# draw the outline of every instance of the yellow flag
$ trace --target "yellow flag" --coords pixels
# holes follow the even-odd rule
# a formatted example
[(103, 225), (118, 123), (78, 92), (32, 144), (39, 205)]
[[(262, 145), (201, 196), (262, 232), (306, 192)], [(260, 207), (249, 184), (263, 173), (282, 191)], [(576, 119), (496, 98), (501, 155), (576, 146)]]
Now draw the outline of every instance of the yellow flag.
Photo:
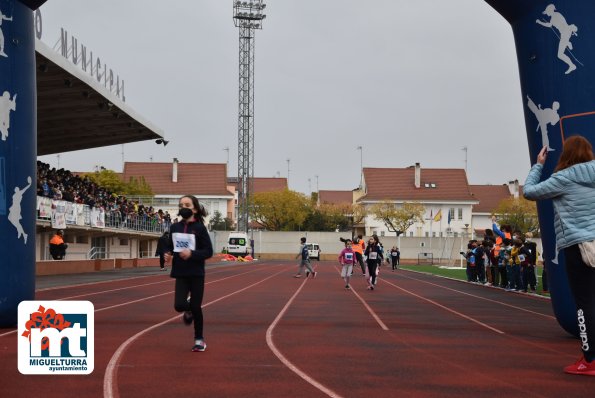
[(436, 222), (440, 221), (442, 217), (441, 213), (441, 209), (439, 209), (439, 210), (434, 217), (433, 220)]

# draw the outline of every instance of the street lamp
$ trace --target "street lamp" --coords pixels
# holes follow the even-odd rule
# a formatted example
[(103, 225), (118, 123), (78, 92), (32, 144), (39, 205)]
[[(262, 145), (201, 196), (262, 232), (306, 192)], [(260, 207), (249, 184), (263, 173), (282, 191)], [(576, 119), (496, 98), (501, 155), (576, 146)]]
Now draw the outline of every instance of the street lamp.
[(363, 147), (361, 146), (359, 146), (355, 149), (360, 151), (360, 190), (363, 186)]

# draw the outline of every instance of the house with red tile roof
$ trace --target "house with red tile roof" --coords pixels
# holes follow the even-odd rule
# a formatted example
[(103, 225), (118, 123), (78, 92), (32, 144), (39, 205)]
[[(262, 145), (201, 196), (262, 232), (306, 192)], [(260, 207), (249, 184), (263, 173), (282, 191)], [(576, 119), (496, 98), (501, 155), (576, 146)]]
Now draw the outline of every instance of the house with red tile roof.
[(323, 204), (344, 205), (349, 205), (353, 204), (354, 200), (354, 191), (324, 190), (319, 190), (318, 195), (318, 199), (317, 204), (319, 205)]
[(173, 216), (177, 215), (179, 198), (184, 195), (189, 194), (196, 196), (209, 214), (206, 220), (206, 224), (217, 210), (224, 217), (233, 217), (229, 209), (229, 203), (233, 204), (234, 194), (227, 189), (227, 165), (223, 163), (183, 163), (174, 158), (173, 163), (147, 162), (125, 162), (122, 177), (125, 182), (132, 177), (138, 178), (142, 176), (151, 187), (154, 193), (153, 206), (167, 211)]
[[(446, 236), (458, 236), (471, 233), (473, 206), (480, 203), (471, 193), (464, 169), (422, 169), (420, 163), (406, 168), (363, 168), (362, 196), (356, 200), (367, 208), (384, 201), (389, 201), (398, 205), (408, 202), (416, 202), (422, 204), (425, 208), (425, 222), (415, 224), (406, 231), (404, 235), (413, 237)], [(394, 236), (394, 232), (389, 232), (386, 226), (372, 215), (366, 217), (364, 235), (369, 236), (373, 234)]]

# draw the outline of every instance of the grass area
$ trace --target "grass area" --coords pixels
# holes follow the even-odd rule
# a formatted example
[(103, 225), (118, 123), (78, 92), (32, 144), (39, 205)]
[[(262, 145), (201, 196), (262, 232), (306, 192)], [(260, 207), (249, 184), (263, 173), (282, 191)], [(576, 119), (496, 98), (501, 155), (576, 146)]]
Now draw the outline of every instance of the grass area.
[[(437, 265), (400, 265), (399, 268), (436, 275), (438, 276), (442, 276), (464, 281), (467, 280), (465, 268), (442, 268)], [(549, 297), (549, 294), (543, 294), (542, 289), (541, 278), (542, 266), (538, 265), (537, 276), (538, 274), (538, 279), (537, 294), (543, 295)]]
[(428, 273), (441, 276), (449, 277), (455, 279), (463, 280), (467, 280), (466, 273), (465, 269), (463, 268), (449, 269), (451, 268), (441, 268), (436, 265), (402, 265), (398, 267), (403, 269), (416, 271)]

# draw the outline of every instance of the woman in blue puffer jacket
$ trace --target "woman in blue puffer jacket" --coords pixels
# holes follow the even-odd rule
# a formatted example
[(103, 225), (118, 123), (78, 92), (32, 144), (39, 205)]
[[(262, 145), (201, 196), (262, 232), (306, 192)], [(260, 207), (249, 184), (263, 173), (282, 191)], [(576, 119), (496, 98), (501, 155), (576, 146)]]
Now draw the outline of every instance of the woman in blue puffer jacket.
[(582, 136), (571, 136), (564, 143), (563, 150), (553, 174), (545, 181), (539, 182), (547, 155), (547, 147), (543, 148), (538, 155), (536, 164), (531, 168), (523, 189), (525, 198), (532, 200), (552, 199), (554, 210), (554, 225), (556, 236), (556, 251), (564, 250), (566, 261), (566, 267), (570, 288), (577, 306), (577, 318), (581, 340), (582, 357), (575, 363), (564, 368), (565, 373), (579, 374), (595, 376), (595, 269), (584, 263), (579, 248), (580, 243), (595, 240), (595, 212), (593, 208), (595, 201), (595, 159), (590, 142)]

